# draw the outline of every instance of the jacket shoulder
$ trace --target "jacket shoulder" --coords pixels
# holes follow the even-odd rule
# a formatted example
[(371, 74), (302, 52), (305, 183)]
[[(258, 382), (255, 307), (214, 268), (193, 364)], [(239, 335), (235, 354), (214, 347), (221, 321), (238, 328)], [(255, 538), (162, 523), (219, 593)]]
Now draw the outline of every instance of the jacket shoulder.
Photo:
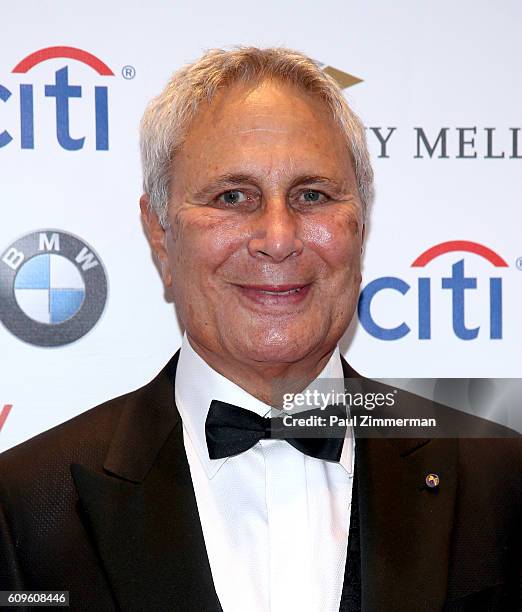
[(143, 401), (164, 376), (165, 372), (172, 363), (172, 359), (152, 381), (134, 390), (104, 402), (48, 430), (43, 432), (0, 454), (0, 484), (20, 490), (35, 483), (49, 482), (49, 478), (64, 476), (65, 472), (69, 475), (69, 467), (71, 463), (79, 463), (92, 468), (101, 470), (113, 436), (124, 413)]
[(114, 430), (128, 397), (132, 396), (137, 391), (133, 391), (116, 398), (111, 399), (80, 414), (71, 419), (37, 435), (0, 454), (0, 479), (5, 475), (23, 478), (24, 474), (33, 475), (45, 466), (49, 465), (50, 461), (62, 459), (80, 460), (89, 455), (93, 460), (97, 450), (103, 451), (110, 439), (111, 434)]

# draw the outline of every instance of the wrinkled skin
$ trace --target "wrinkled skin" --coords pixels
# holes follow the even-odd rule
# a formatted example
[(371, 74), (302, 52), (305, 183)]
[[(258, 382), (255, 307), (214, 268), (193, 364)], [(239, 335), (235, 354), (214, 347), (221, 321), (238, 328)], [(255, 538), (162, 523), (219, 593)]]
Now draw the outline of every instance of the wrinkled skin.
[[(167, 230), (162, 229), (154, 212), (150, 211), (146, 193), (141, 199), (143, 221), (166, 287), (172, 290), (178, 314), (194, 349), (215, 369), (263, 401), (270, 403), (274, 381), (302, 379), (304, 385), (320, 373), (354, 314), (361, 281), (360, 260), (364, 233), (363, 214), (351, 159), (340, 130), (334, 122), (323, 102), (286, 83), (267, 81), (254, 85), (236, 85), (223, 89), (210, 105), (203, 105), (173, 163)], [(284, 285), (300, 288), (298, 292), (283, 294)]]

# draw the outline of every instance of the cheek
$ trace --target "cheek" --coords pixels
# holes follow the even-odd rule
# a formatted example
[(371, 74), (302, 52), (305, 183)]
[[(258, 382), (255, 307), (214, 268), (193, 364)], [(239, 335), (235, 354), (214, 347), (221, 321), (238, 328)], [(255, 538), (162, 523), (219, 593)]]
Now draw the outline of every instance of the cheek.
[(246, 234), (243, 226), (237, 218), (227, 218), (214, 210), (209, 210), (189, 208), (190, 209), (181, 209), (172, 221), (172, 261), (174, 269), (182, 270), (184, 275), (194, 280), (197, 276), (208, 275), (208, 282), (212, 280), (210, 275), (227, 262), (246, 240)]
[(307, 219), (303, 225), (303, 238), (306, 244), (312, 249), (332, 268), (338, 268), (353, 270), (354, 263), (359, 264), (361, 245), (361, 226), (356, 215), (350, 212), (327, 212)]

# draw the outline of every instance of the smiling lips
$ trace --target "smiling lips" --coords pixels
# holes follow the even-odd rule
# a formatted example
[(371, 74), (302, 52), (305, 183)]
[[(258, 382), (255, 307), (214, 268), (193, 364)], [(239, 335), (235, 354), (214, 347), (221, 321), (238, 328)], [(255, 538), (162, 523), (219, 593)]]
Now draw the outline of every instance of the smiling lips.
[(308, 294), (311, 284), (293, 284), (271, 285), (237, 285), (242, 294), (249, 299), (258, 304), (269, 306), (288, 305), (295, 305), (303, 301)]

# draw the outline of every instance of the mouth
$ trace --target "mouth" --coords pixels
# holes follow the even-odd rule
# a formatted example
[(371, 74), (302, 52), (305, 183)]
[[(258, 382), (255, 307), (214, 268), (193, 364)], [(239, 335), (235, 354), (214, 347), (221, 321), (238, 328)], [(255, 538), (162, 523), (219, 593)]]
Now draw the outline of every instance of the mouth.
[(283, 306), (296, 305), (303, 301), (309, 293), (311, 283), (306, 284), (292, 284), (270, 285), (236, 285), (243, 296), (257, 304), (268, 306)]

